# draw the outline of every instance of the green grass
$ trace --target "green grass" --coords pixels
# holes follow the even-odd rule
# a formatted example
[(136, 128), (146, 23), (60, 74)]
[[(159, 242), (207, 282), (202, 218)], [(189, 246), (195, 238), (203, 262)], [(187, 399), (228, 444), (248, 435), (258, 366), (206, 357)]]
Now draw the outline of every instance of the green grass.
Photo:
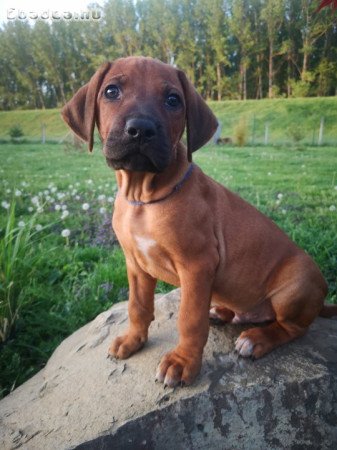
[(222, 136), (233, 137), (233, 133), (238, 122), (242, 118), (246, 119), (248, 135), (248, 144), (264, 144), (265, 128), (267, 122), (269, 125), (269, 143), (274, 145), (277, 144), (294, 144), (290, 131), (297, 130), (304, 136), (301, 142), (310, 145), (317, 145), (321, 118), (324, 117), (324, 136), (323, 143), (333, 145), (337, 145), (337, 97), (318, 97), (320, 98), (272, 99), (238, 101), (216, 102), (211, 102), (210, 105), (218, 118), (222, 126)]
[[(288, 130), (298, 130), (303, 136), (302, 142), (309, 145), (317, 144), (321, 117), (325, 117), (324, 143), (333, 145), (337, 144), (337, 97), (321, 97), (317, 98), (276, 99), (272, 100), (265, 99), (261, 100), (211, 102), (210, 106), (216, 114), (222, 126), (222, 136), (234, 137), (234, 130), (241, 118), (246, 118), (249, 144), (260, 144), (264, 142), (265, 124), (269, 122), (269, 144), (293, 144), (293, 139)], [(62, 120), (58, 108), (49, 110), (30, 110), (4, 111), (0, 112), (0, 139), (9, 139), (9, 129), (15, 125), (21, 125), (25, 138), (38, 141), (41, 137), (41, 126), (43, 122), (46, 126), (46, 132), (47, 140), (53, 140), (60, 141), (66, 136), (69, 130)]]
[[(0, 204), (6, 205), (16, 202), (14, 228), (21, 222), (28, 224), (35, 213), (34, 226), (43, 226), (34, 236), (33, 252), (25, 252), (24, 267), (14, 267), (11, 280), (19, 285), (20, 299), (17, 320), (9, 338), (0, 348), (0, 394), (4, 395), (27, 379), (44, 365), (54, 349), (65, 337), (114, 303), (127, 298), (127, 282), (124, 258), (111, 230), (111, 213), (116, 188), (114, 174), (106, 165), (100, 150), (96, 148), (93, 154), (65, 151), (62, 145), (4, 144), (0, 146), (1, 161)], [(197, 152), (194, 158), (206, 173), (239, 194), (269, 216), (317, 261), (328, 281), (330, 290), (328, 300), (337, 303), (337, 243), (337, 150), (332, 147), (304, 147), (300, 150), (284, 147), (250, 147), (242, 148), (209, 146)], [(4, 240), (9, 211), (0, 205), (0, 237)], [(70, 236), (65, 239), (61, 234), (64, 229), (70, 229)], [(165, 292), (169, 287), (161, 283), (157, 291)], [(62, 218), (62, 206), (70, 213)], [(90, 205), (86, 212), (82, 207), (85, 202)]]
[(0, 111), (0, 139), (9, 139), (9, 129), (15, 125), (20, 125), (26, 138), (31, 139), (39, 139), (41, 136), (41, 128), (44, 123), (46, 127), (46, 136), (48, 140), (59, 140), (65, 137), (69, 131), (69, 130), (61, 118), (59, 109), (47, 109), (45, 110), (26, 110), (4, 111)]

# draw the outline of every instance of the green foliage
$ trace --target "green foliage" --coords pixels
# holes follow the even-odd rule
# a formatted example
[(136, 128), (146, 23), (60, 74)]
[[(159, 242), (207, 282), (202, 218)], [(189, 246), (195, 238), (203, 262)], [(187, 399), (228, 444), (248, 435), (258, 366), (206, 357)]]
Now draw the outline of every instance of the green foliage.
[(38, 258), (37, 254), (35, 250), (38, 245), (37, 233), (33, 228), (35, 220), (34, 215), (26, 225), (23, 221), (19, 222), (19, 227), (15, 222), (15, 204), (13, 201), (7, 219), (5, 230), (0, 242), (0, 344), (8, 339), (14, 328), (21, 309), (25, 291), (29, 285), (35, 270)]
[(15, 125), (9, 129), (9, 135), (14, 142), (16, 138), (17, 139), (23, 137), (24, 135), (23, 131), (20, 125)]
[[(27, 21), (11, 20), (0, 27), (0, 110), (54, 108), (65, 103), (79, 87), (86, 83), (97, 68), (104, 61), (126, 56), (142, 54), (155, 57), (178, 66), (185, 71), (205, 98), (214, 100), (256, 98), (279, 95), (291, 96), (291, 85), (295, 82), (293, 95), (335, 95), (337, 48), (337, 29), (334, 25), (334, 16), (329, 9), (317, 13), (317, 0), (300, 1), (284, 0), (211, 0), (107, 0), (101, 8), (101, 20), (69, 21), (63, 20), (48, 22), (39, 20), (32, 24)], [(308, 72), (314, 74), (315, 80), (308, 82), (306, 78)]]
[(247, 122), (245, 117), (241, 117), (234, 129), (234, 140), (235, 144), (241, 147), (245, 146), (247, 143), (248, 135), (248, 131)]
[(303, 140), (305, 136), (303, 130), (298, 124), (294, 123), (287, 128), (287, 133), (291, 138), (293, 140), (294, 144), (299, 144), (299, 142)]

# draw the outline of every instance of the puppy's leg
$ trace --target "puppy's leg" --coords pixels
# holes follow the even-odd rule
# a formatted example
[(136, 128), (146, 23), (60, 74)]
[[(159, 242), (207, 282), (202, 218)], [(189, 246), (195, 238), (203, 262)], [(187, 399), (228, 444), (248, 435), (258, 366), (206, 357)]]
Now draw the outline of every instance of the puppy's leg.
[(208, 313), (210, 304), (211, 290), (210, 280), (206, 272), (195, 274), (186, 274), (186, 277), (180, 277), (181, 281), (181, 300), (178, 320), (179, 342), (176, 348), (164, 355), (158, 367), (156, 375), (156, 381), (160, 381), (169, 386), (174, 386), (178, 384), (191, 384), (194, 379), (199, 373), (201, 366), (203, 349), (207, 341), (209, 330), (209, 322)]
[(271, 297), (271, 303), (276, 315), (276, 321), (264, 327), (252, 328), (241, 333), (236, 342), (235, 348), (239, 355), (245, 357), (259, 358), (281, 345), (303, 335), (309, 326), (321, 310), (327, 290), (325, 281), (316, 267), (311, 260), (305, 260), (299, 259), (281, 270), (273, 287), (274, 294)]
[(215, 323), (226, 323), (231, 322), (235, 315), (235, 313), (229, 309), (225, 307), (221, 307), (215, 306), (210, 309), (209, 314), (209, 318)]
[(154, 293), (156, 284), (156, 280), (144, 272), (139, 268), (136, 270), (127, 266), (128, 272), (129, 289), (130, 289), (128, 310), (129, 314), (129, 327), (127, 333), (114, 339), (109, 348), (108, 354), (117, 358), (124, 359), (141, 349), (147, 341), (148, 335), (148, 329), (151, 322), (154, 318)]

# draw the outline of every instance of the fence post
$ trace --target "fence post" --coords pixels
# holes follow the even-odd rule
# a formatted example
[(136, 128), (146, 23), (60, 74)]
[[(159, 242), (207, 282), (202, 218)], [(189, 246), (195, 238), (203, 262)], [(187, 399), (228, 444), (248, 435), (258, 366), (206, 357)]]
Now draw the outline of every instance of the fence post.
[(319, 146), (323, 144), (324, 127), (324, 117), (321, 117), (320, 126), (319, 132), (318, 143)]
[(42, 123), (41, 126), (41, 140), (42, 144), (45, 144), (46, 138), (46, 127), (45, 123)]
[(268, 145), (269, 137), (269, 124), (267, 121), (265, 124), (265, 130), (264, 145)]

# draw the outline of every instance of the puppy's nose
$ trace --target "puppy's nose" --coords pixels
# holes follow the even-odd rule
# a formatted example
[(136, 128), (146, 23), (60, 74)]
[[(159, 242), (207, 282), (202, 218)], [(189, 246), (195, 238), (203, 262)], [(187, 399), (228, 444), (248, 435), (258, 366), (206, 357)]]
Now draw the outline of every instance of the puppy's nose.
[(131, 138), (135, 140), (149, 141), (156, 136), (156, 127), (153, 121), (149, 119), (137, 118), (132, 118), (127, 120), (126, 124), (125, 129), (126, 134)]

